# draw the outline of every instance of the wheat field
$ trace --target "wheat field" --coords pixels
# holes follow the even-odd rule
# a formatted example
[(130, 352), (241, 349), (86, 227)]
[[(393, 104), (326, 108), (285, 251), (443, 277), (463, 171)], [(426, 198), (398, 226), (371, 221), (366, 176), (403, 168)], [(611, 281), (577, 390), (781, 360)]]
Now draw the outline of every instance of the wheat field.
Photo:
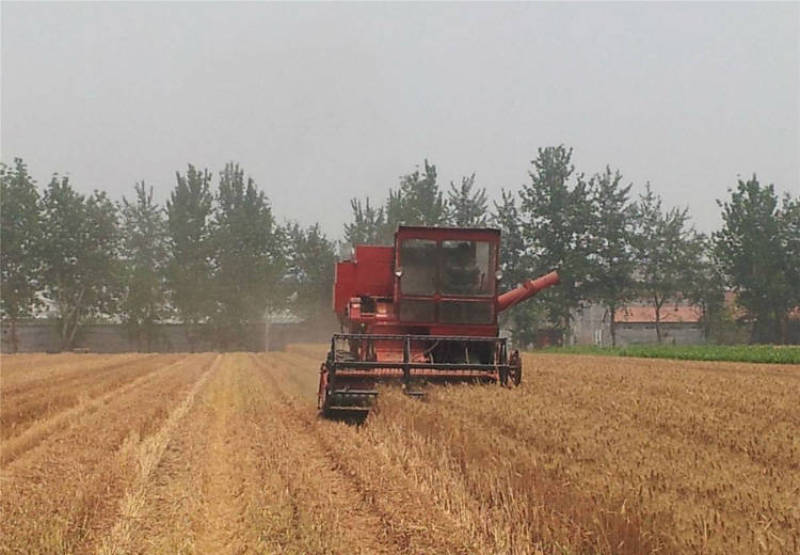
[(318, 372), (325, 346), (297, 345), (276, 353), (76, 355), (4, 355), (0, 360), (0, 550), (4, 553), (796, 553), (800, 548), (800, 366), (534, 354), (524, 355), (524, 384), (517, 389), (465, 385), (431, 388), (423, 401), (407, 398), (394, 388), (382, 391), (376, 408), (362, 426), (318, 419), (315, 407)]

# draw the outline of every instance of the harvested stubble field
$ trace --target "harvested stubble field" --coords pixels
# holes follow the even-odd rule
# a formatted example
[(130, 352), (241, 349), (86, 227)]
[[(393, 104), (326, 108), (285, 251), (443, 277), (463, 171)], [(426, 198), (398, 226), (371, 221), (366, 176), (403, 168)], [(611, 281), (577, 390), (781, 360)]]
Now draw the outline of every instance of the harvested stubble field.
[(301, 344), (284, 353), (168, 355), (4, 355), (0, 385), (1, 482), (0, 549), (4, 552), (381, 553), (673, 552), (706, 553), (800, 553), (800, 367), (561, 355), (525, 355), (525, 383), (514, 390), (479, 385), (431, 389), (426, 401), (410, 400), (395, 390), (385, 391), (375, 412), (362, 427), (317, 419), (315, 407), (317, 372), (325, 347)]

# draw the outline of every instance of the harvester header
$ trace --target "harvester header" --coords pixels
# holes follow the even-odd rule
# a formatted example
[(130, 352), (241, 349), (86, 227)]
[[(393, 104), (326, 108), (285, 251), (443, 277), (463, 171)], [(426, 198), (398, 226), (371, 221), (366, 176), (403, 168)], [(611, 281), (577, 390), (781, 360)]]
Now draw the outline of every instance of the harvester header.
[(488, 228), (454, 228), (399, 226), (392, 246), (357, 245), (351, 258), (336, 265), (333, 306), (344, 332), (333, 336), (328, 358), (321, 368), (319, 403), (325, 413), (368, 410), (377, 382), (400, 381), (411, 395), (414, 383), (476, 381), (518, 384), (521, 378), (521, 363), (517, 352), (509, 353), (505, 339), (498, 336), (497, 314), (560, 282), (556, 272), (525, 282), (515, 289), (499, 295), (497, 288), (501, 277), (499, 259), (500, 231)]

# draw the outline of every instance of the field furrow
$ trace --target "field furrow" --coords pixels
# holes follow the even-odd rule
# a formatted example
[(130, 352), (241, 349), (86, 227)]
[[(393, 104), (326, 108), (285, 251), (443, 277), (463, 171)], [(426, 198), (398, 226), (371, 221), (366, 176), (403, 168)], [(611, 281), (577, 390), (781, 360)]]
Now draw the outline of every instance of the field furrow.
[(207, 368), (212, 359), (207, 354), (187, 358), (183, 364), (165, 368), (155, 380), (113, 397), (109, 403), (80, 415), (73, 425), (52, 435), (50, 440), (27, 451), (4, 467), (0, 473), (3, 489), (0, 510), (4, 527), (0, 547), (7, 552), (82, 551), (96, 543), (101, 532), (113, 521), (118, 502), (136, 474), (136, 462), (131, 455), (142, 440), (159, 429), (169, 413)]
[(2, 366), (2, 373), (4, 380), (25, 380), (30, 374), (42, 372), (45, 369), (66, 361), (73, 361), (83, 359), (94, 355), (83, 355), (66, 352), (57, 354), (35, 353), (3, 354), (1, 362)]
[[(308, 374), (300, 371), (308, 361), (300, 361), (293, 355), (279, 354), (259, 363), (266, 371), (278, 400), (275, 410), (281, 411), (294, 444), (303, 437), (301, 444), (295, 446), (318, 471), (309, 474), (315, 487), (323, 494), (320, 499), (328, 499), (336, 508), (334, 513), (339, 515), (358, 509), (351, 517), (359, 521), (370, 521), (389, 545), (386, 550), (409, 552), (469, 552), (474, 550), (471, 539), (448, 512), (438, 509), (431, 501), (426, 491), (417, 490), (415, 481), (398, 466), (390, 466), (380, 447), (370, 443), (358, 429), (343, 423), (329, 422), (317, 418), (311, 391), (315, 391)], [(360, 526), (343, 522), (338, 524), (344, 530), (357, 530)]]
[(157, 432), (148, 436), (133, 449), (128, 450), (128, 454), (134, 459), (138, 470), (120, 503), (118, 511), (118, 518), (102, 542), (99, 552), (108, 553), (126, 553), (136, 550), (134, 531), (147, 508), (147, 496), (155, 473), (163, 461), (166, 450), (175, 437), (183, 420), (192, 409), (196, 398), (221, 361), (221, 357), (217, 357), (205, 373), (193, 385), (190, 391), (171, 412)]
[(158, 378), (158, 371), (165, 371), (169, 366), (181, 364), (181, 360), (174, 363), (172, 357), (159, 358), (158, 364), (151, 364), (143, 374), (133, 374), (118, 382), (119, 386), (96, 397), (81, 395), (77, 404), (53, 415), (40, 418), (34, 422), (21, 433), (10, 438), (4, 442), (2, 452), (0, 452), (0, 464), (4, 465), (13, 460), (29, 449), (33, 448), (50, 435), (62, 430), (74, 424), (83, 414), (96, 411), (103, 406), (113, 401), (116, 396), (121, 395), (132, 389), (139, 387)]
[(460, 385), (428, 388), (425, 400), (410, 399), (397, 388), (384, 388), (370, 417), (361, 425), (320, 419), (316, 409), (317, 380), (326, 345), (291, 345), (286, 352), (182, 355), (16, 355), (0, 359), (3, 429), (0, 453), (0, 553), (564, 553), (800, 553), (800, 367), (563, 355), (526, 355), (522, 387)]
[(44, 386), (51, 388), (97, 369), (129, 361), (154, 356), (140, 353), (112, 354), (70, 354), (60, 355), (47, 355), (43, 358), (34, 355), (31, 364), (22, 358), (26, 355), (12, 355), (12, 363), (6, 363), (4, 354), (2, 366), (3, 379), (0, 385), (3, 395), (13, 395)]
[[(92, 399), (141, 376), (153, 370), (152, 355), (144, 357), (140, 356), (133, 357), (113, 355), (76, 369), (64, 369), (63, 374), (46, 379), (36, 379), (16, 387), (11, 387), (3, 391), (3, 402), (0, 408), (0, 437), (5, 438), (13, 437), (27, 428), (31, 423)], [(170, 355), (167, 360), (177, 360), (177, 356)]]

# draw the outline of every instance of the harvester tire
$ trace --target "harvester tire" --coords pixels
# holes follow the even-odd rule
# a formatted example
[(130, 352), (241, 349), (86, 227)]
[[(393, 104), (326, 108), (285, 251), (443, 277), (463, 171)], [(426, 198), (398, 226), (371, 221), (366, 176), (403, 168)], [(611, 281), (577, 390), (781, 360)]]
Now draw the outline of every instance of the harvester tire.
[(522, 374), (522, 367), (521, 358), (518, 351), (515, 350), (511, 355), (509, 359), (509, 376), (511, 383), (515, 386), (519, 386), (521, 382)]

